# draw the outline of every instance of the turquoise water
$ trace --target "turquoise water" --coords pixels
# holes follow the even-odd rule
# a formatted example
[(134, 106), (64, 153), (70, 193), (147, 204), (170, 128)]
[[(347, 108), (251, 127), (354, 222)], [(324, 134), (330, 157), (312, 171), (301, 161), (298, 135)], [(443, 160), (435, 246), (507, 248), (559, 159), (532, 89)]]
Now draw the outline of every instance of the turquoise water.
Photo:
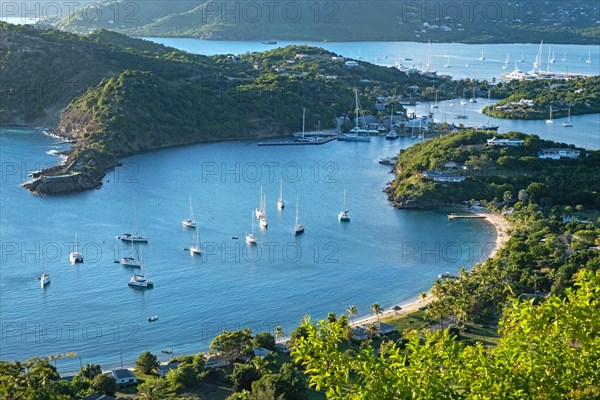
[[(322, 146), (258, 147), (254, 141), (221, 142), (168, 149), (123, 159), (123, 166), (107, 174), (102, 189), (55, 197), (37, 197), (19, 187), (29, 172), (57, 163), (59, 158), (51, 152), (69, 148), (37, 129), (0, 129), (0, 158), (2, 169), (0, 191), (0, 232), (2, 251), (0, 275), (0, 359), (20, 359), (76, 351), (82, 363), (95, 362), (107, 369), (119, 366), (121, 351), (125, 365), (131, 365), (141, 352), (148, 349), (167, 359), (159, 350), (172, 347), (176, 355), (204, 350), (219, 331), (249, 326), (255, 331), (270, 330), (281, 324), (288, 334), (306, 314), (322, 319), (330, 310), (341, 314), (353, 303), (364, 316), (372, 303), (379, 302), (384, 308), (412, 299), (429, 288), (438, 274), (467, 267), (487, 256), (494, 239), (493, 229), (482, 221), (446, 221), (447, 210), (413, 212), (393, 209), (382, 191), (393, 177), (377, 159), (390, 155), (414, 143), (409, 138), (391, 142), (375, 137), (370, 144), (333, 142)], [(519, 130), (589, 148), (600, 148), (600, 122), (598, 114), (572, 117), (575, 127), (546, 126), (544, 121), (490, 121), (501, 125), (500, 131)], [(114, 238), (120, 233), (137, 230), (150, 236), (149, 244), (141, 245), (148, 273), (155, 283), (155, 288), (147, 291), (133, 290), (126, 285), (133, 271), (113, 262), (130, 253), (130, 247)], [(341, 54), (372, 60), (378, 52), (393, 64), (392, 53), (425, 54), (422, 43), (318, 43)], [(160, 39), (164, 43), (201, 54), (239, 53), (273, 47), (254, 42), (211, 42), (188, 39)], [(242, 240), (251, 226), (251, 211), (258, 206), (260, 186), (267, 192), (268, 231), (257, 229), (258, 246), (249, 249)], [(188, 196), (192, 194), (195, 214), (199, 224), (204, 256), (191, 257), (185, 249), (193, 242), (192, 231), (183, 228), (180, 221), (188, 216)], [(496, 59), (505, 59), (506, 45), (485, 45), (489, 62), (471, 70), (475, 77), (489, 79), (501, 68)], [(597, 73), (598, 49), (567, 45), (567, 56), (591, 51), (593, 63), (569, 72)], [(77, 233), (86, 263), (72, 267), (67, 261)], [(480, 46), (445, 44), (450, 54), (480, 54)], [(300, 221), (306, 225), (305, 235), (294, 237), (295, 197), (300, 199)], [(345, 189), (352, 222), (340, 225), (336, 217), (341, 208)], [(52, 282), (44, 291), (38, 286), (44, 253)], [(480, 100), (469, 112), (468, 124), (488, 122), (479, 112), (486, 100)], [(69, 358), (57, 361), (61, 372), (75, 372), (79, 367), (79, 359)], [(451, 120), (455, 112), (442, 101), (434, 118)], [(282, 177), (287, 207), (280, 213), (275, 206)], [(509, 45), (516, 52), (535, 53), (537, 45)], [(429, 111), (428, 103), (417, 105), (418, 115)], [(150, 315), (159, 315), (157, 322), (146, 322)], [(562, 54), (562, 46), (555, 47), (556, 54)]]
[[(371, 143), (332, 142), (321, 146), (259, 147), (252, 141), (221, 142), (166, 149), (123, 159), (123, 166), (108, 174), (102, 189), (55, 197), (38, 197), (18, 187), (30, 171), (58, 162), (58, 157), (46, 153), (66, 146), (34, 129), (1, 129), (0, 152), (2, 162), (1, 211), (2, 264), (0, 273), (2, 342), (0, 359), (20, 359), (76, 351), (84, 363), (99, 362), (106, 369), (120, 365), (120, 351), (129, 366), (144, 349), (166, 358), (159, 350), (172, 347), (176, 354), (205, 350), (219, 330), (251, 326), (256, 332), (283, 325), (288, 334), (306, 313), (321, 319), (331, 310), (341, 314), (353, 303), (364, 316), (375, 301), (385, 307), (414, 298), (430, 287), (438, 274), (472, 265), (489, 254), (494, 237), (493, 229), (482, 221), (447, 222), (447, 210), (412, 212), (392, 209), (383, 190), (390, 179), (389, 168), (378, 164), (377, 160), (411, 144), (411, 139), (392, 142), (374, 137)], [(114, 236), (135, 229), (136, 221), (140, 232), (149, 235), (149, 243), (142, 246), (147, 272), (155, 283), (154, 289), (142, 291), (129, 288), (127, 283), (133, 271), (113, 262), (131, 251)], [(251, 213), (258, 205), (261, 185), (267, 196), (268, 231), (257, 230), (258, 246), (248, 249), (243, 238), (251, 226)], [(192, 231), (183, 228), (181, 222), (188, 214), (188, 198), (191, 193), (205, 255), (193, 257), (184, 249), (192, 242)], [(85, 264), (71, 266), (67, 259), (78, 233)], [(300, 219), (307, 231), (297, 238), (293, 234), (296, 195), (300, 202)], [(345, 189), (352, 222), (340, 225), (336, 217), (342, 206)], [(58, 360), (59, 370), (70, 373), (80, 367), (77, 359)], [(45, 267), (52, 280), (46, 289), (39, 288), (43, 252), (46, 258)], [(276, 206), (281, 177), (287, 207), (280, 213)], [(158, 322), (146, 322), (150, 315), (159, 315)]]
[[(330, 42), (308, 41), (278, 41), (277, 45), (267, 45), (257, 41), (219, 41), (173, 38), (146, 38), (149, 40), (193, 53), (208, 55), (221, 54), (242, 54), (246, 52), (264, 51), (289, 45), (309, 45), (323, 48), (350, 58), (356, 58), (381, 65), (394, 66), (399, 63), (412, 68), (423, 69), (430, 58), (430, 70), (458, 79), (465, 78), (484, 80), (498, 79), (501, 74), (512, 71), (517, 60), (523, 58), (524, 62), (517, 64), (521, 71), (531, 71), (540, 44), (487, 44), (431, 43), (429, 51), (427, 43), (407, 42)], [(555, 63), (550, 65), (550, 72), (600, 75), (600, 46), (543, 44), (542, 69), (547, 70), (548, 53), (549, 47), (554, 52)], [(509, 67), (506, 71), (502, 69), (507, 53), (509, 57)], [(588, 53), (590, 53), (591, 63), (585, 63)], [(484, 62), (478, 59), (484, 51)], [(443, 68), (446, 63), (450, 64), (450, 68)], [(566, 55), (566, 61), (561, 60)]]

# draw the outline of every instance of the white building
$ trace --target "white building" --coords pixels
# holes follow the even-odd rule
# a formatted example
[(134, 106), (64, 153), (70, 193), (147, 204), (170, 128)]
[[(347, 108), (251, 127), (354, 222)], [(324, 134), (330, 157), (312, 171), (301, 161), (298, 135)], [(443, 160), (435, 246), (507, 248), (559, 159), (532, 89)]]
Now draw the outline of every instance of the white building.
[(421, 172), (423, 177), (428, 180), (432, 180), (435, 182), (461, 182), (465, 181), (465, 177), (463, 176), (456, 175), (441, 171), (437, 170), (432, 170), (428, 171)]
[(109, 371), (107, 373), (108, 375), (112, 375), (115, 379), (116, 383), (117, 384), (137, 383), (137, 378), (130, 370), (126, 369), (117, 369), (119, 370)]
[(524, 140), (514, 138), (504, 139), (499, 139), (495, 137), (491, 139), (487, 139), (487, 144), (491, 146), (521, 146), (524, 144)]
[(159, 376), (165, 378), (167, 374), (170, 370), (177, 369), (180, 363), (179, 362), (175, 362), (175, 363), (160, 365), (157, 367), (156, 371)]
[(576, 159), (580, 157), (580, 151), (575, 149), (567, 148), (546, 148), (541, 150), (538, 154), (538, 158), (543, 159), (553, 159), (557, 160), (561, 158), (565, 158)]
[(353, 60), (348, 60), (347, 62), (346, 60), (344, 64), (345, 68), (354, 68), (359, 66), (358, 62), (357, 62)]

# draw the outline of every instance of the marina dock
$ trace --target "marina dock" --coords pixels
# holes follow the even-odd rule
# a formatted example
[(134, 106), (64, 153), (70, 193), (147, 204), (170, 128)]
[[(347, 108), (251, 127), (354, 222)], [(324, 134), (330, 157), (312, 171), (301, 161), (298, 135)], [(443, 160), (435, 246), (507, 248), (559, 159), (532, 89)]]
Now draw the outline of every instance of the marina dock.
[(337, 135), (319, 139), (300, 141), (293, 141), (289, 140), (283, 141), (278, 141), (258, 142), (257, 145), (260, 146), (281, 146), (304, 145), (319, 145), (327, 143), (335, 140), (339, 137)]
[(449, 220), (460, 219), (482, 219), (486, 218), (486, 217), (482, 215), (464, 214), (449, 214), (448, 217)]

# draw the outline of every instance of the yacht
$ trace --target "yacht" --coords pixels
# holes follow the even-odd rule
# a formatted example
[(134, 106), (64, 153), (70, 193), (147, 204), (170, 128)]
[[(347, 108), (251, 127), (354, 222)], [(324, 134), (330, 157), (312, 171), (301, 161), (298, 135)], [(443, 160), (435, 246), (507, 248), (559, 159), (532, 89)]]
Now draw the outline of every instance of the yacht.
[(199, 237), (199, 233), (197, 230), (194, 234), (195, 238), (195, 242), (191, 245), (189, 249), (190, 255), (201, 255), (202, 252)]
[(144, 275), (143, 255), (141, 255), (141, 270), (139, 274), (135, 274), (129, 279), (128, 285), (131, 287), (143, 289), (148, 288), (153, 288), (153, 282), (148, 277)]
[(125, 233), (115, 238), (120, 239), (124, 241), (141, 242), (148, 242), (148, 237), (142, 235), (129, 233)]
[(46, 258), (42, 257), (42, 274), (39, 279), (40, 279), (40, 284), (41, 288), (43, 288), (50, 283), (50, 278), (49, 274), (45, 273), (45, 259)]
[(141, 260), (136, 257), (134, 240), (131, 243), (132, 250), (130, 256), (123, 257), (120, 262), (122, 266), (133, 267), (141, 267)]
[(297, 196), (296, 211), (296, 215), (294, 233), (295, 235), (302, 234), (304, 231), (304, 225), (300, 224), (299, 223), (299, 201)]
[(254, 233), (254, 219), (251, 215), (252, 226), (252, 230), (251, 233), (246, 233), (246, 243), (250, 245), (255, 244), (256, 244), (256, 239)]
[(338, 218), (340, 222), (346, 222), (350, 221), (350, 218), (348, 214), (349, 211), (347, 210), (346, 203), (346, 191), (344, 191), (344, 202), (342, 211), (338, 214)]
[(481, 56), (479, 58), (480, 61), (484, 61), (485, 59), (483, 49), (481, 52)]
[(192, 205), (192, 199), (190, 194), (189, 201), (189, 210), (190, 214), (189, 218), (186, 219), (182, 221), (182, 224), (186, 227), (192, 228), (196, 228), (196, 222), (194, 218), (193, 210)]
[(568, 117), (567, 121), (563, 122), (562, 125), (562, 126), (567, 127), (573, 127), (573, 125), (570, 118), (570, 107), (568, 110)]
[(381, 157), (379, 161), (379, 164), (386, 165), (394, 166), (397, 162), (398, 158), (398, 156), (391, 156), (389, 157)]
[(388, 140), (394, 140), (398, 139), (398, 135), (395, 131), (393, 127), (393, 106), (391, 107), (390, 118), (390, 131), (385, 135), (385, 139)]
[(552, 106), (550, 106), (549, 115), (549, 119), (546, 120), (546, 123), (549, 124), (553, 124), (554, 120), (553, 122)]
[(285, 206), (285, 205), (282, 194), (282, 178), (280, 178), (280, 191), (278, 200), (277, 205), (279, 210), (282, 210)]
[(76, 239), (75, 250), (69, 254), (69, 259), (71, 264), (82, 263), (84, 262), (83, 257), (81, 253), (79, 252), (78, 247), (78, 237), (76, 234)]
[(262, 186), (261, 185), (260, 192), (259, 203), (259, 207), (255, 209), (255, 212), (256, 218), (260, 218), (259, 219), (264, 217), (264, 213), (262, 207), (261, 209), (263, 197), (262, 188)]
[[(356, 104), (355, 113), (355, 127), (348, 132), (352, 135), (378, 135), (379, 131), (375, 130), (367, 129), (362, 109), (361, 108), (358, 96), (358, 92), (355, 88), (355, 100)], [(362, 117), (363, 125), (362, 127), (359, 126), (359, 122)], [(358, 140), (346, 140), (349, 141), (360, 141)]]
[(345, 133), (347, 134), (342, 134), (338, 136), (337, 140), (339, 141), (358, 142), (370, 142), (371, 140), (369, 136), (359, 136), (358, 134), (354, 133)]

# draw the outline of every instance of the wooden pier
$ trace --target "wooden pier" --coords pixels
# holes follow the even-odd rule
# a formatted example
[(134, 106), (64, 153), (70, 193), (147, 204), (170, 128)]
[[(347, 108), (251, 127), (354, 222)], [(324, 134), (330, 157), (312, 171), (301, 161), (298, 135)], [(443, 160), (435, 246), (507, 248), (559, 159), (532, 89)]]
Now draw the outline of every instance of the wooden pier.
[(483, 219), (487, 217), (483, 215), (463, 214), (456, 214), (452, 213), (454, 214), (449, 214), (448, 217), (449, 220), (460, 219)]
[(335, 140), (339, 137), (337, 135), (318, 140), (298, 141), (276, 141), (258, 142), (257, 145), (260, 146), (282, 146), (305, 145), (319, 145), (327, 143)]

